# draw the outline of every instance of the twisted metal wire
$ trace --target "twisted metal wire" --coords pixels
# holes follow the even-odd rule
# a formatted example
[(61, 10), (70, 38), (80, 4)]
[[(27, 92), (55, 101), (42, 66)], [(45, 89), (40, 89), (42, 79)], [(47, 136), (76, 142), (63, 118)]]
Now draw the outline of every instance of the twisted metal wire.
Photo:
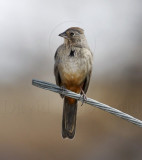
[(95, 100), (87, 97), (87, 99), (84, 99), (81, 95), (66, 89), (61, 88), (58, 86), (54, 84), (47, 82), (37, 80), (33, 79), (32, 82), (33, 85), (40, 88), (52, 91), (58, 93), (59, 93), (66, 96), (76, 99), (80, 101), (88, 104), (103, 110), (117, 116), (130, 122), (141, 127), (142, 127), (142, 121), (136, 118), (134, 118), (134, 117), (119, 110), (102, 103)]

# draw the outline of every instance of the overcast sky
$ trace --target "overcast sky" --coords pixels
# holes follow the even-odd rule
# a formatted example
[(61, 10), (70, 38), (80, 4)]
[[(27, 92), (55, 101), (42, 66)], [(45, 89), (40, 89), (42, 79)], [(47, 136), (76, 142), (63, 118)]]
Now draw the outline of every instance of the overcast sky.
[(135, 63), (141, 63), (139, 50), (141, 50), (142, 34), (141, 30), (142, 24), (142, 1), (138, 0), (87, 0), (82, 1), (78, 0), (67, 1), (65, 0), (51, 0), (53, 1), (45, 0), (0, 0), (0, 76), (0, 81), (16, 80), (18, 74), (24, 74), (32, 72), (34, 66), (46, 57), (48, 63), (54, 64), (53, 56), (56, 49), (64, 40), (57, 35), (69, 27), (74, 26), (82, 27), (84, 30), (91, 48), (94, 54), (94, 63), (96, 75), (100, 75), (109, 72), (120, 72), (129, 65)]

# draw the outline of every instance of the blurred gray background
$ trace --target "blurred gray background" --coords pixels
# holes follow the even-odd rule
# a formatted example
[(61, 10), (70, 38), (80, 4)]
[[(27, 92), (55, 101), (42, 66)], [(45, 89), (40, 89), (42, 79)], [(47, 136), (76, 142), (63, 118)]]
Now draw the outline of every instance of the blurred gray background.
[(74, 159), (93, 160), (93, 159), (100, 160), (104, 159), (109, 160), (142, 160), (142, 129), (108, 113), (92, 107), (85, 104), (81, 107), (79, 102), (76, 135), (74, 140), (62, 139), (61, 134), (62, 106), (62, 99), (57, 94), (34, 87), (31, 83), (33, 78), (50, 82), (55, 83), (53, 71), (54, 61), (54, 54), (57, 48), (64, 40), (57, 35), (72, 26), (77, 26), (83, 28), (94, 56), (94, 61), (93, 72), (90, 86), (88, 91), (87, 96), (112, 106), (142, 120), (142, 28), (142, 1), (138, 0), (83, 0), (85, 1), (77, 0), (68, 1), (62, 0), (45, 0), (0, 0), (0, 160), (25, 160), (66, 159), (70, 160)]

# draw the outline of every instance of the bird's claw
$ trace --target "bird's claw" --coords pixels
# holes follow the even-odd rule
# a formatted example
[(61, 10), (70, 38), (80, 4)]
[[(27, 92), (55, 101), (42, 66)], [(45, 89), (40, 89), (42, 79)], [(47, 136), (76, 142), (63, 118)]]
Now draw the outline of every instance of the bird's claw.
[(81, 107), (87, 99), (87, 97), (83, 90), (81, 88), (81, 96), (83, 100), (82, 101), (82, 102)]
[(62, 86), (60, 87), (62, 91), (61, 90), (61, 94), (60, 94), (63, 99), (65, 97), (64, 92), (66, 89), (64, 86)]

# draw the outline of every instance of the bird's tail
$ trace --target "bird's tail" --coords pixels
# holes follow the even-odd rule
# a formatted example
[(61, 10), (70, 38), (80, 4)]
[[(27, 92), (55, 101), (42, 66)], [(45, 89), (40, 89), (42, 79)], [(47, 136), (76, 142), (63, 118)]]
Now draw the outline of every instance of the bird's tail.
[(76, 124), (77, 107), (77, 100), (66, 97), (64, 99), (63, 113), (62, 124), (62, 134), (63, 138), (66, 138), (67, 137), (71, 139), (73, 138), (75, 134)]

